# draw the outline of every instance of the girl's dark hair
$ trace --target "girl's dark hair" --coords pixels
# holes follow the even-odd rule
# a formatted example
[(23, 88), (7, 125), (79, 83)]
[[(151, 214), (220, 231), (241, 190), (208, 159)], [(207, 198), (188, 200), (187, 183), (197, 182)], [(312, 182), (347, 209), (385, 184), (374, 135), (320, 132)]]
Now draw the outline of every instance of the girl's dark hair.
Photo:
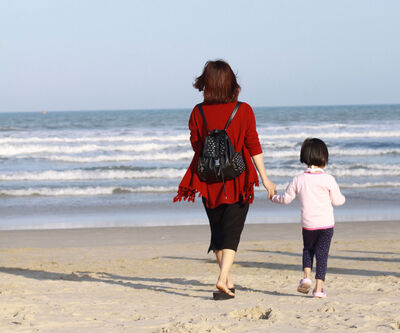
[(214, 104), (236, 102), (241, 88), (237, 82), (236, 76), (227, 62), (220, 60), (208, 61), (205, 65), (202, 74), (195, 79), (193, 86), (200, 91), (203, 91), (205, 104)]
[(301, 148), (300, 157), (300, 163), (304, 163), (308, 166), (314, 165), (317, 166), (324, 166), (328, 164), (329, 155), (327, 147), (325, 143), (321, 140), (317, 138), (307, 138), (303, 143)]

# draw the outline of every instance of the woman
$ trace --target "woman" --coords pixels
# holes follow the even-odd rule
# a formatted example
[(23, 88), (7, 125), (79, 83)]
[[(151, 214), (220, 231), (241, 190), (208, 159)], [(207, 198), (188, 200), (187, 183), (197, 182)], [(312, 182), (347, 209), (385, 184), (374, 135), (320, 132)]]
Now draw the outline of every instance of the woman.
[(252, 108), (247, 103), (241, 103), (234, 118), (228, 127), (227, 132), (236, 152), (241, 152), (246, 166), (245, 171), (235, 178), (221, 182), (208, 183), (200, 180), (197, 171), (198, 160), (201, 155), (204, 142), (208, 133), (207, 126), (210, 130), (217, 129), (223, 129), (237, 103), (240, 87), (230, 66), (224, 60), (207, 61), (201, 76), (195, 80), (193, 86), (203, 92), (204, 100), (201, 106), (203, 110), (207, 124), (205, 124), (198, 106), (194, 107), (189, 120), (190, 138), (193, 149), (195, 153), (189, 168), (181, 181), (175, 201), (185, 200), (194, 201), (197, 192), (201, 196), (209, 220), (211, 232), (211, 240), (209, 249), (214, 251), (220, 268), (220, 272), (216, 286), (219, 291), (214, 293), (214, 299), (228, 299), (234, 297), (234, 285), (229, 273), (233, 263), (244, 225), (249, 206), (254, 201), (254, 185), (259, 186), (258, 177), (254, 165), (257, 169), (263, 184), (268, 193), (269, 200), (274, 194), (276, 186), (268, 179), (265, 169), (262, 151), (257, 132), (255, 118)]

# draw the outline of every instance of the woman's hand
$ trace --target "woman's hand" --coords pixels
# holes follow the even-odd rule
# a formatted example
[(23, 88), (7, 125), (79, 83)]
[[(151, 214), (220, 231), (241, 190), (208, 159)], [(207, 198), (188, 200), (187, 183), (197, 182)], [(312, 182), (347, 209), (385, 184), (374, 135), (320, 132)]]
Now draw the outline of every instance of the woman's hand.
[(271, 199), (276, 193), (276, 185), (272, 182), (269, 179), (266, 173), (264, 162), (263, 155), (261, 152), (260, 154), (252, 156), (253, 161), (257, 169), (262, 180), (262, 182), (265, 188), (268, 192), (268, 199)]
[(264, 179), (266, 180), (263, 180), (263, 185), (268, 192), (268, 199), (270, 200), (276, 193), (276, 184), (275, 184), (268, 179)]

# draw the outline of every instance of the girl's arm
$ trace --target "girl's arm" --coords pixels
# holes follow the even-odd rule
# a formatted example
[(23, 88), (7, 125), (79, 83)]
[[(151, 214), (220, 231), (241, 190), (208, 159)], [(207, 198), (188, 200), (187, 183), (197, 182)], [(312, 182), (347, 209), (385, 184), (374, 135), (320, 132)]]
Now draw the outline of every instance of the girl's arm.
[(332, 183), (330, 187), (330, 197), (332, 205), (337, 206), (343, 205), (345, 203), (345, 199), (344, 195), (340, 192), (340, 189), (337, 183), (333, 177), (332, 178)]
[(272, 200), (272, 202), (280, 204), (288, 204), (292, 202), (295, 199), (296, 195), (296, 178), (294, 178), (289, 184), (286, 189), (285, 193), (280, 195), (274, 195), (271, 200)]
[(252, 156), (253, 161), (260, 176), (262, 180), (263, 185), (268, 192), (268, 199), (271, 199), (276, 192), (276, 185), (272, 182), (269, 179), (266, 172), (263, 155), (262, 153)]

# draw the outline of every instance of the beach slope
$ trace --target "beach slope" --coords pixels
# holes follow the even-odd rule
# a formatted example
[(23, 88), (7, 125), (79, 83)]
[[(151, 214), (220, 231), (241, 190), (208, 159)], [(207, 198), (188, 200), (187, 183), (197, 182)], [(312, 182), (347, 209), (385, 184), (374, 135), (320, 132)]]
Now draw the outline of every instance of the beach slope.
[(302, 242), (300, 226), (296, 224), (255, 224), (246, 226), (232, 272), (237, 292), (234, 300), (216, 302), (211, 299), (218, 271), (212, 254), (206, 255), (209, 239), (209, 226), (152, 227), (146, 228), (113, 228), (25, 231), (0, 231), (0, 332), (222, 332), (348, 332), (383, 332), (400, 331), (400, 222), (387, 222), (337, 223), (329, 260), (326, 287), (328, 298), (319, 300), (296, 292), (298, 281), (302, 276), (301, 269)]

